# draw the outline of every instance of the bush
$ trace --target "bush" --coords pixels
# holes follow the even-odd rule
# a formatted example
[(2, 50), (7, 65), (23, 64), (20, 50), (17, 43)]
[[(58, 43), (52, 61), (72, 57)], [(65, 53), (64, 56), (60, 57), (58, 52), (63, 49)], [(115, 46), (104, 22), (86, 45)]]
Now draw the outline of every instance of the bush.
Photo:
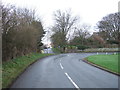
[(56, 47), (57, 48), (52, 48), (53, 52), (56, 53), (63, 53), (61, 49)]
[(108, 40), (106, 41), (110, 44), (119, 44), (119, 42), (114, 40)]

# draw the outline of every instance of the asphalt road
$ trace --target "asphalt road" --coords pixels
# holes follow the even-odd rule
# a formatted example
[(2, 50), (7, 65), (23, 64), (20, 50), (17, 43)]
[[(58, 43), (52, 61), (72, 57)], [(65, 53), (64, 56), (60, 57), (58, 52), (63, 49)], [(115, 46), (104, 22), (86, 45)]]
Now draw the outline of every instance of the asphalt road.
[(82, 61), (82, 59), (90, 55), (97, 54), (95, 53), (84, 53), (80, 54), (76, 53), (71, 53), (67, 54), (63, 54), (47, 57), (43, 59), (39, 60), (35, 63), (29, 67), (27, 69), (13, 84), (11, 87), (12, 88), (118, 88), (118, 76), (112, 74), (102, 70), (94, 67)]

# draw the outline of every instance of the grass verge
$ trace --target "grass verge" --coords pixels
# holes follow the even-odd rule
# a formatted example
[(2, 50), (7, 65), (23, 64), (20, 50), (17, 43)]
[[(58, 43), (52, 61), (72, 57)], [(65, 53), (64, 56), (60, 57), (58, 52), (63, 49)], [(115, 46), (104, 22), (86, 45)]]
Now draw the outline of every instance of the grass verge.
[(62, 52), (61, 51), (60, 48), (52, 48), (53, 52), (58, 54)]
[(116, 72), (114, 73), (120, 74), (120, 70), (118, 70), (119, 66), (118, 65), (118, 54), (114, 55), (96, 55), (90, 56), (86, 58), (87, 61), (97, 65), (98, 66), (105, 68), (107, 70), (111, 71), (112, 72)]
[(46, 54), (36, 53), (32, 53), (30, 54), (25, 56), (19, 57), (10, 61), (4, 62), (2, 65), (2, 88), (8, 88), (11, 83), (26, 69), (29, 65), (41, 58), (52, 55), (54, 54)]

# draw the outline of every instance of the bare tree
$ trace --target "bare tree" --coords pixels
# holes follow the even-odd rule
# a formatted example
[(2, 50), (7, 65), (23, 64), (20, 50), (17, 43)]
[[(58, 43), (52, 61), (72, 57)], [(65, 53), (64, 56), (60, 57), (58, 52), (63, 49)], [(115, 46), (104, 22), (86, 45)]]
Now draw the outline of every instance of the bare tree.
[(55, 26), (57, 27), (57, 31), (63, 32), (65, 34), (69, 33), (68, 32), (71, 28), (71, 26), (72, 28), (78, 19), (78, 17), (72, 17), (71, 11), (70, 10), (63, 12), (61, 10), (57, 10), (54, 14), (55, 18), (55, 24), (56, 22)]
[[(52, 37), (53, 39), (52, 40), (53, 44), (54, 42), (58, 43), (56, 42), (60, 43), (56, 45), (64, 45), (62, 46), (66, 45), (67, 41), (67, 35), (68, 33), (72, 28), (75, 24), (77, 22), (78, 18), (77, 16), (73, 17), (71, 11), (70, 10), (66, 11), (57, 10), (54, 14), (55, 22), (55, 24), (52, 28), (52, 30), (54, 33)], [(59, 38), (59, 40), (54, 39), (56, 38)]]
[[(74, 32), (74, 37), (73, 43), (76, 44), (74, 42), (76, 42), (77, 45), (84, 45), (86, 43), (83, 43), (87, 40), (86, 39), (90, 34), (88, 30), (90, 29), (90, 25), (85, 24), (81, 24), (83, 25), (79, 25), (78, 27), (75, 27)], [(72, 40), (71, 39), (71, 41), (72, 41)], [(75, 41), (75, 40), (76, 40), (77, 41)]]
[(24, 8), (19, 8), (19, 9), (14, 6), (7, 6), (1, 5), (2, 9), (2, 52), (3, 50), (2, 55), (2, 60), (9, 60), (16, 57), (16, 56), (20, 56), (25, 55), (34, 51), (34, 52), (38, 51), (39, 48), (40, 50), (41, 42), (41, 37), (43, 36), (43, 32), (44, 33), (42, 24), (40, 20), (36, 20), (34, 16), (35, 14), (35, 12), (31, 10)]
[(101, 21), (99, 21), (97, 25), (99, 30), (99, 35), (101, 36), (106, 40), (113, 40), (118, 42), (119, 41), (120, 42), (118, 38), (119, 36), (120, 38), (120, 12), (118, 12), (116, 13), (110, 14), (104, 17), (103, 18)]

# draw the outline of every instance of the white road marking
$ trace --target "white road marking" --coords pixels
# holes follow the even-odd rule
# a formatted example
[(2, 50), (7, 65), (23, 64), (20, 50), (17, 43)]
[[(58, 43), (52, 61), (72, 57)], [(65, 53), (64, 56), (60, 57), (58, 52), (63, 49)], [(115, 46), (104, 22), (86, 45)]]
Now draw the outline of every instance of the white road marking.
[(77, 85), (65, 71), (65, 74), (67, 77), (75, 87), (76, 88), (79, 90), (81, 89), (77, 86)]
[(61, 63), (60, 64), (61, 69), (64, 69)]

